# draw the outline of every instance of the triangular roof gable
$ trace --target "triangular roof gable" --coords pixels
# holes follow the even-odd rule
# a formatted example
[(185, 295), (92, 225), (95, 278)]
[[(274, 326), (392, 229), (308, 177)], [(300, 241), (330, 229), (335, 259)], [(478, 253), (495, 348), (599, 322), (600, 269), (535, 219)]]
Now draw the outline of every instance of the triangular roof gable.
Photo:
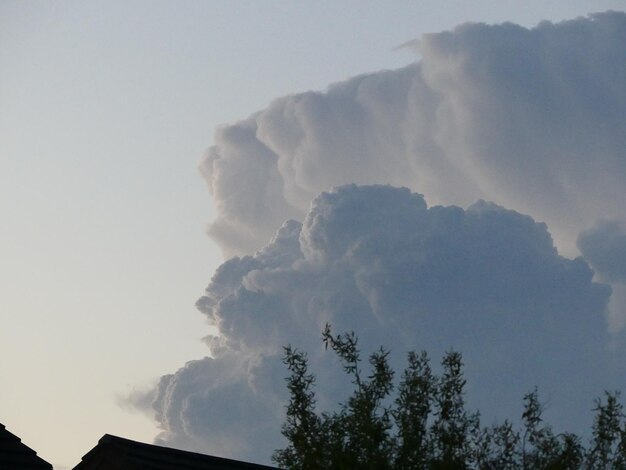
[(105, 434), (94, 448), (85, 455), (74, 470), (162, 470), (278, 470), (271, 467), (185, 451), (143, 443), (111, 435)]
[(0, 469), (5, 470), (52, 470), (52, 465), (47, 462), (38, 456), (34, 450), (22, 443), (20, 438), (8, 431), (4, 425), (0, 423)]

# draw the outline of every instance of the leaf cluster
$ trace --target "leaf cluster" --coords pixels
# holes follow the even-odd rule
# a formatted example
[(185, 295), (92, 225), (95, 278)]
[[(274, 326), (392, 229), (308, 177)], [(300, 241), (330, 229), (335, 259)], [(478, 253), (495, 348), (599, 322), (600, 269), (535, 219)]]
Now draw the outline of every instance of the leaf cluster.
[(397, 385), (394, 381), (394, 372), (388, 362), (389, 351), (381, 347), (369, 356), (369, 375), (363, 376), (358, 340), (354, 333), (334, 335), (327, 324), (322, 334), (323, 343), (336, 354), (354, 386), (353, 392), (337, 411), (318, 413), (314, 391), (315, 376), (309, 372), (307, 354), (289, 346), (285, 347), (284, 361), (290, 373), (286, 380), (290, 396), (282, 431), (288, 442), (287, 446), (274, 452), (272, 460), (282, 468), (292, 470), (343, 469), (430, 469), (482, 469), (486, 470), (513, 469), (626, 469), (626, 421), (618, 393), (605, 393), (604, 400), (596, 399), (591, 441), (586, 449), (577, 435), (570, 433), (555, 434), (542, 417), (544, 407), (540, 401), (537, 389), (525, 395), (521, 430), (516, 430), (510, 421), (482, 428), (478, 412), (468, 412), (465, 407), (465, 382), (461, 354), (453, 351), (446, 353), (441, 362), (442, 373), (438, 375), (433, 372), (427, 352), (408, 353), (406, 366)]

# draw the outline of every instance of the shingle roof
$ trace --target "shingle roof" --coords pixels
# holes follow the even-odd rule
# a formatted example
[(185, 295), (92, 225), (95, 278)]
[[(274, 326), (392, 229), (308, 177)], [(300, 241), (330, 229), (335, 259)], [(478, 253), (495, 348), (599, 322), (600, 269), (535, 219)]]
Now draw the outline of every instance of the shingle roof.
[(73, 470), (226, 470), (278, 470), (271, 467), (206, 455), (138, 442), (106, 434), (99, 441), (97, 445), (83, 457), (81, 462)]
[(21, 442), (20, 438), (10, 432), (0, 422), (0, 469), (5, 470), (52, 470), (52, 465), (37, 456), (36, 452)]

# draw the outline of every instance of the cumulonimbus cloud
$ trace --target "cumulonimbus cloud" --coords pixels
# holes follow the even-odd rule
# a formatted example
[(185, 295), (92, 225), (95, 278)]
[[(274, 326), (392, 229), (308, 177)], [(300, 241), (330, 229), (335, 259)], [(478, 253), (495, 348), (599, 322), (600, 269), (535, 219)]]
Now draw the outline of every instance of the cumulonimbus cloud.
[(391, 346), (394, 365), (401, 369), (403, 356), (409, 349), (426, 349), (436, 358), (452, 347), (462, 351), (467, 364), (470, 400), (489, 417), (516, 416), (524, 392), (537, 385), (559, 405), (552, 410), (558, 424), (578, 426), (586, 417), (592, 398), (614, 379), (605, 318), (611, 287), (592, 282), (593, 273), (583, 258), (569, 259), (559, 256), (545, 225), (531, 218), (482, 200), (466, 209), (454, 206), (427, 207), (423, 197), (405, 188), (348, 185), (320, 195), (313, 202), (303, 224), (291, 220), (283, 225), (269, 244), (253, 255), (232, 258), (219, 268), (197, 306), (222, 333), (211, 341), (213, 357), (191, 362), (172, 375), (162, 377), (154, 404), (162, 429), (160, 442), (265, 460), (281, 442), (279, 432), (286, 395), (281, 362), (282, 346), (291, 343), (309, 351), (313, 370), (320, 375), (320, 402), (331, 407), (346, 393), (329, 353), (324, 354), (319, 339), (324, 323), (329, 322), (339, 331), (358, 330), (363, 351), (371, 351), (381, 344)]
[(599, 220), (590, 228), (581, 232), (578, 237), (577, 245), (583, 255), (593, 268), (600, 280), (611, 283), (613, 288), (609, 309), (609, 325), (612, 332), (622, 332), (622, 336), (626, 336), (624, 329), (626, 325), (626, 232), (619, 220)]
[[(393, 346), (397, 368), (406, 349), (427, 349), (435, 359), (451, 346), (465, 353), (470, 401), (489, 416), (515, 418), (522, 395), (536, 384), (553, 400), (553, 421), (573, 431), (589, 425), (584, 412), (605, 388), (623, 388), (623, 347), (608, 347), (607, 305), (611, 305), (614, 331), (623, 323), (615, 299), (620, 298), (622, 266), (606, 265), (603, 256), (621, 247), (617, 233), (601, 225), (584, 233), (599, 219), (626, 223), (626, 13), (607, 12), (556, 24), (545, 22), (530, 30), (514, 25), (465, 24), (447, 32), (426, 35), (414, 43), (422, 59), (403, 69), (366, 74), (331, 86), (326, 92), (307, 92), (277, 99), (265, 109), (240, 122), (220, 128), (201, 166), (219, 215), (208, 230), (229, 258), (217, 271), (197, 306), (222, 333), (208, 340), (212, 357), (190, 362), (159, 382), (153, 405), (162, 431), (158, 442), (264, 462), (280, 441), (279, 431), (285, 396), (280, 348), (289, 342), (310, 352), (313, 367), (320, 376), (320, 404), (330, 406), (343, 396), (329, 356), (320, 349), (319, 332), (327, 321), (339, 331), (357, 330), (365, 352), (382, 345)], [(585, 260), (575, 257), (579, 249), (612, 287), (592, 281), (593, 272)], [(503, 206), (476, 200), (492, 200)]]
[(580, 233), (577, 242), (578, 246), (582, 253), (602, 279), (615, 282), (626, 283), (626, 233), (620, 223), (614, 220), (604, 220), (599, 222), (591, 228)]
[(589, 225), (598, 217), (626, 219), (624, 204), (626, 181), (626, 63), (626, 13), (609, 12), (556, 24), (545, 22), (530, 30), (511, 24), (494, 25), (466, 24), (448, 32), (426, 35), (416, 42), (422, 60), (403, 69), (373, 73), (332, 85), (325, 93), (308, 92), (277, 99), (269, 107), (240, 122), (220, 129), (201, 167), (219, 212), (209, 231), (228, 255), (250, 253), (264, 245), (284, 219), (304, 217), (312, 198), (336, 185), (386, 183), (418, 190), (434, 203), (466, 205), (479, 198), (493, 200), (549, 223), (563, 249), (574, 248), (577, 231)]

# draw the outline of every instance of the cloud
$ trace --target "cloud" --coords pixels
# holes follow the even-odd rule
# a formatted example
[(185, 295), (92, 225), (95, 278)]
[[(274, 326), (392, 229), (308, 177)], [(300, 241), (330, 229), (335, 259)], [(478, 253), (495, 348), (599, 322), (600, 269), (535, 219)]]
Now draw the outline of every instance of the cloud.
[[(221, 455), (228, 455), (255, 460), (255, 455), (250, 449), (252, 443), (259, 448), (272, 448), (276, 443), (276, 424), (282, 411), (281, 404), (255, 385), (255, 381), (262, 380), (256, 377), (263, 364), (262, 358), (244, 358), (231, 354), (222, 354), (216, 359), (206, 357), (200, 360), (190, 361), (174, 374), (163, 376), (156, 390), (156, 398), (153, 405), (158, 423), (164, 430), (154, 441), (158, 444)], [(271, 370), (272, 365), (264, 368)]]
[[(401, 69), (363, 75), (330, 86), (325, 92), (306, 92), (280, 98), (245, 120), (221, 127), (200, 166), (219, 214), (208, 230), (229, 260), (219, 267), (197, 307), (222, 334), (207, 338), (212, 357), (190, 362), (160, 381), (153, 404), (162, 431), (157, 442), (263, 462), (281, 442), (279, 432), (285, 397), (280, 348), (289, 342), (310, 352), (312, 367), (319, 377), (321, 407), (331, 407), (344, 395), (345, 383), (338, 378), (333, 358), (320, 347), (319, 332), (327, 321), (338, 331), (358, 331), (364, 353), (382, 345), (392, 346), (394, 366), (401, 369), (407, 349), (427, 349), (435, 360), (451, 347), (461, 350), (466, 358), (470, 405), (482, 409), (485, 419), (519, 417), (521, 396), (535, 385), (552, 401), (548, 419), (566, 430), (588, 429), (591, 400), (605, 389), (624, 388), (624, 333), (614, 334), (625, 324), (621, 227), (626, 221), (626, 61), (626, 13), (607, 12), (556, 24), (545, 22), (530, 30), (514, 25), (464, 24), (451, 31), (426, 35), (411, 43), (419, 51), (420, 61)], [(592, 281), (594, 272), (578, 254), (580, 250), (602, 279), (613, 286)], [(582, 233), (598, 219), (612, 220)]]
[(327, 321), (339, 331), (357, 330), (364, 353), (382, 344), (392, 347), (394, 365), (401, 369), (406, 351), (427, 349), (435, 360), (451, 347), (462, 351), (466, 360), (471, 404), (480, 407), (488, 419), (518, 416), (522, 395), (536, 385), (556, 402), (552, 411), (557, 424), (580, 426), (594, 398), (617, 377), (606, 364), (610, 359), (605, 316), (611, 290), (607, 285), (592, 282), (593, 273), (583, 259), (567, 259), (558, 254), (545, 224), (483, 200), (465, 209), (454, 206), (427, 206), (423, 197), (404, 187), (346, 185), (316, 197), (302, 224), (291, 220), (283, 225), (270, 243), (253, 256), (236, 257), (224, 263), (217, 271), (197, 306), (222, 333), (211, 342), (214, 357), (190, 362), (174, 374), (162, 377), (154, 404), (162, 429), (159, 442), (266, 462), (272, 450), (281, 445), (279, 432), (286, 398), (283, 379), (286, 373), (281, 363), (282, 346), (289, 343), (309, 351), (313, 370), (319, 375), (321, 406), (334, 406), (346, 392), (331, 354), (323, 352), (319, 333)]
[(549, 223), (561, 249), (575, 254), (576, 233), (600, 217), (626, 219), (624, 204), (626, 181), (626, 133), (622, 132), (626, 116), (626, 13), (608, 12), (555, 24), (545, 22), (530, 30), (510, 23), (498, 25), (464, 24), (451, 31), (425, 35), (415, 43), (422, 60), (403, 69), (366, 74), (331, 86), (326, 92), (306, 92), (277, 99), (265, 109), (240, 122), (221, 128), (201, 167), (217, 206), (218, 216), (210, 228), (211, 236), (219, 242), (227, 256), (250, 253), (264, 245), (283, 221), (292, 218), (302, 220), (313, 197), (337, 185), (385, 183), (420, 191), (433, 203), (466, 205), (480, 198), (496, 201)]
[(156, 388), (152, 386), (151, 387), (135, 388), (129, 393), (124, 394), (120, 393), (115, 395), (116, 404), (126, 411), (135, 412), (139, 411), (151, 417), (153, 416), (153, 409), (152, 404), (156, 397)]
[(611, 220), (607, 220), (596, 223), (592, 228), (580, 233), (577, 242), (578, 247), (582, 253), (602, 279), (609, 281), (618, 282), (622, 283), (626, 282), (626, 234), (619, 221)]
[[(610, 329), (615, 335), (623, 330), (626, 325), (626, 234), (621, 223), (617, 220), (601, 220), (589, 229), (583, 231), (578, 235), (577, 245), (584, 257), (592, 266), (600, 280), (612, 283), (613, 289), (609, 309), (609, 323)], [(623, 331), (621, 341), (625, 339), (626, 331)]]

